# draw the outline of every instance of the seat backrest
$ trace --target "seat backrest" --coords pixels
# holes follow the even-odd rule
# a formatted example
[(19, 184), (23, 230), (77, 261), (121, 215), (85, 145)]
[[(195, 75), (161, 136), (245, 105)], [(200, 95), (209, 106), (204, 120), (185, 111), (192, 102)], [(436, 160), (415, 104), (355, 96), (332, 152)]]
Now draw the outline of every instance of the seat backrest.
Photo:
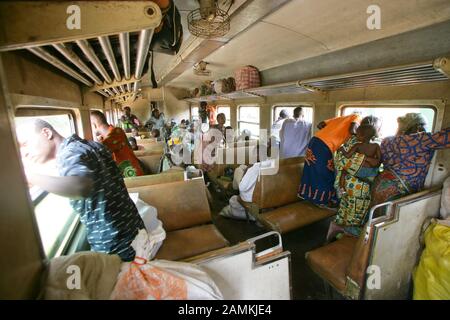
[(140, 161), (142, 166), (145, 173), (150, 174), (157, 174), (160, 172), (161, 160), (162, 156), (160, 155), (148, 155), (144, 156), (138, 156), (139, 161)]
[(180, 170), (182, 171), (177, 171), (165, 172), (158, 174), (146, 175), (137, 177), (133, 177), (125, 178), (124, 180), (127, 188), (133, 188), (158, 184), (174, 182), (179, 181), (184, 181), (184, 171)]
[(156, 138), (146, 138), (138, 140), (137, 139), (138, 144), (144, 145), (153, 144), (158, 144), (158, 142)]
[(195, 179), (184, 181), (167, 183), (128, 189), (129, 193), (139, 193), (139, 198), (148, 204), (157, 208), (158, 214), (158, 218), (162, 221), (164, 229), (168, 231), (183, 229), (212, 222), (209, 204), (207, 199), (206, 188), (203, 179)]
[[(365, 239), (365, 228), (363, 231), (355, 247), (350, 265), (347, 270), (348, 278), (358, 286), (360, 297), (364, 299), (408, 299), (411, 275), (420, 255), (420, 237), (424, 224), (428, 219), (439, 215), (441, 193), (440, 189), (430, 189), (398, 199), (392, 202), (392, 207), (382, 216), (369, 221), (365, 227), (369, 226), (369, 238)], [(379, 288), (372, 288), (366, 285), (368, 266), (376, 266), (381, 273)]]
[(216, 153), (215, 163), (211, 171), (215, 176), (221, 176), (225, 173), (225, 168), (229, 167), (236, 168), (242, 164), (249, 165), (255, 163), (257, 160), (256, 156), (257, 154), (255, 150), (256, 146), (236, 146), (238, 147), (226, 148), (217, 148)]
[(304, 157), (297, 157), (295, 158), (283, 159), (279, 161), (279, 165), (278, 172), (274, 175), (261, 175), (256, 184), (253, 194), (253, 203), (257, 205), (260, 209), (264, 209), (277, 207), (290, 204), (298, 201), (299, 200), (297, 195), (304, 164)]

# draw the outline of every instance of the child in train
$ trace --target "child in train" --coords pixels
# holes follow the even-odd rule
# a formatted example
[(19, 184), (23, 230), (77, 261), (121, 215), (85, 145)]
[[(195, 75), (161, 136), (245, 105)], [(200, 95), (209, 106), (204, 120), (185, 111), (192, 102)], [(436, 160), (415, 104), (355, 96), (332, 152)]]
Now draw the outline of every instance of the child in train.
[[(350, 158), (355, 153), (359, 153), (365, 155), (365, 159), (362, 165), (356, 173), (356, 177), (370, 181), (374, 179), (378, 174), (381, 161), (381, 151), (380, 146), (376, 143), (370, 143), (377, 135), (377, 131), (374, 125), (364, 124), (357, 128), (356, 133), (356, 137), (359, 143), (355, 144), (348, 152), (342, 146), (339, 150), (346, 158)], [(344, 170), (340, 173), (339, 182), (339, 192), (341, 195), (345, 194), (345, 179), (347, 174)]]

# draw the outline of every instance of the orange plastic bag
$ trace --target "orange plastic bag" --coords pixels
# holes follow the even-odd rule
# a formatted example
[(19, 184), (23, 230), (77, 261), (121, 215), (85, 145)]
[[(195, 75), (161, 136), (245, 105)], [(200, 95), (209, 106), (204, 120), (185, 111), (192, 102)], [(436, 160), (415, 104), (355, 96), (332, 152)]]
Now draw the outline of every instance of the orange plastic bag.
[(196, 265), (187, 263), (159, 260), (148, 261), (154, 245), (151, 238), (146, 234), (145, 230), (141, 230), (131, 245), (136, 250), (136, 257), (133, 262), (123, 263), (116, 283), (113, 291), (111, 295), (111, 299), (122, 300), (216, 300), (223, 299), (223, 296), (213, 281), (206, 272)]

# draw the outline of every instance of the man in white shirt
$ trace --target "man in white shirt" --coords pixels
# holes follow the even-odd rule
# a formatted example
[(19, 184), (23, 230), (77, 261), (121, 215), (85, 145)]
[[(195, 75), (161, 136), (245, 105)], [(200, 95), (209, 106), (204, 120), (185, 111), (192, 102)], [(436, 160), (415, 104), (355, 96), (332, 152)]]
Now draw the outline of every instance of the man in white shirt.
[(271, 130), (271, 136), (275, 138), (277, 143), (279, 144), (280, 142), (280, 131), (285, 120), (289, 118), (289, 115), (286, 109), (282, 109), (279, 114), (279, 118), (273, 123)]
[(312, 124), (304, 120), (304, 113), (302, 107), (298, 107), (294, 109), (294, 119), (289, 119), (285, 120), (282, 126), (280, 133), (280, 158), (282, 159), (295, 157), (304, 156), (306, 152), (307, 146), (311, 138), (311, 130)]

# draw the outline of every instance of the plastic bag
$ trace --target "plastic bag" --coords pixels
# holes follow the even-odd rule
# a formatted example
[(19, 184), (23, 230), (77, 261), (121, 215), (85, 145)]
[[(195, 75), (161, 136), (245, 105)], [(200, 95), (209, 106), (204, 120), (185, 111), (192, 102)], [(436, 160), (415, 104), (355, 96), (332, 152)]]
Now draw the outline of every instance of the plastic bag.
[(143, 240), (141, 241), (148, 241), (153, 243), (151, 250), (144, 258), (150, 261), (154, 257), (161, 246), (163, 242), (166, 237), (166, 233), (163, 227), (162, 223), (157, 217), (157, 209), (149, 205), (143, 201), (138, 198), (139, 194), (137, 193), (131, 193), (130, 197), (134, 202), (143, 221), (147, 232), (147, 234), (142, 234), (141, 236)]
[[(242, 220), (247, 220), (247, 215), (244, 207), (240, 204), (238, 200), (238, 196), (235, 195), (231, 197), (229, 201), (229, 205), (223, 208), (219, 214), (220, 215), (224, 217), (233, 219)], [(256, 219), (251, 215), (248, 216), (249, 221), (256, 221)]]
[(425, 248), (423, 252), (418, 266), (413, 274), (414, 288), (413, 300), (450, 300), (450, 221), (447, 220), (443, 221), (434, 220), (425, 233)]
[(152, 250), (153, 243), (146, 235), (145, 230), (141, 230), (131, 245), (136, 250), (136, 256), (134, 262), (123, 263), (115, 286), (110, 298), (116, 300), (216, 300), (223, 299), (223, 296), (211, 278), (199, 267), (195, 265), (186, 263), (161, 260), (149, 261), (145, 258)]

